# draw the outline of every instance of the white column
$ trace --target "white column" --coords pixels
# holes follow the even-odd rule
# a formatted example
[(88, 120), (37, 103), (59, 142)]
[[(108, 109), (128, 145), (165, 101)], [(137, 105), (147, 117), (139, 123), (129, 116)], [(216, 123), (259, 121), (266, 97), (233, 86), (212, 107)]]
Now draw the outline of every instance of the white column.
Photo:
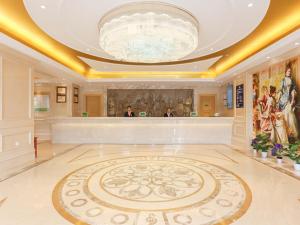
[(33, 142), (34, 126), (32, 106), (33, 91), (32, 70), (30, 63), (9, 52), (7, 52), (0, 48), (0, 178), (7, 175), (6, 173), (21, 169), (21, 168), (30, 163), (34, 162), (34, 149)]

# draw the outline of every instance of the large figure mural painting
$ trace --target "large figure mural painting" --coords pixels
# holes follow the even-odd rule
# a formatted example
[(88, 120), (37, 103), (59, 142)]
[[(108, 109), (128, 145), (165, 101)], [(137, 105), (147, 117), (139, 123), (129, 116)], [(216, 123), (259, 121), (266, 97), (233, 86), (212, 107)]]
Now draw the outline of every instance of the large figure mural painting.
[(300, 99), (299, 95), (300, 85), (300, 77), (298, 73), (298, 60), (294, 59), (286, 62), (275, 65), (270, 68), (259, 73), (253, 74), (253, 125), (254, 135), (262, 133), (269, 135), (271, 141), (275, 143), (287, 144), (299, 138), (299, 117)]

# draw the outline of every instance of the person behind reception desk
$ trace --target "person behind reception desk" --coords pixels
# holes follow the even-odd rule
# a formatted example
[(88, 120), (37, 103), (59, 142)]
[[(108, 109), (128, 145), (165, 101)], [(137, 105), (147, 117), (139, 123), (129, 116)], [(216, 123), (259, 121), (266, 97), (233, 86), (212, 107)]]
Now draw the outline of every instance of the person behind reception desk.
[(131, 106), (127, 106), (127, 112), (124, 113), (124, 117), (135, 117), (134, 111), (133, 113), (131, 110)]
[(166, 114), (165, 112), (164, 117), (174, 117), (174, 116), (171, 111), (171, 108), (168, 108)]

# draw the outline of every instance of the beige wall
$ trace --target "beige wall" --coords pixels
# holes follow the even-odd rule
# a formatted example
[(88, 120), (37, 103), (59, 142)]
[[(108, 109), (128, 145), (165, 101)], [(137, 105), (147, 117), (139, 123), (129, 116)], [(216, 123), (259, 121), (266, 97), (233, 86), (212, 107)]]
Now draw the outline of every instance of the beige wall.
[[(39, 141), (46, 140), (51, 140), (51, 125), (48, 119), (52, 117), (72, 117), (72, 116), (76, 117), (81, 115), (80, 110), (79, 104), (73, 103), (73, 87), (79, 87), (79, 95), (80, 93), (80, 88), (78, 85), (66, 82), (59, 83), (34, 83), (34, 94), (48, 94), (50, 97), (50, 110), (47, 112), (34, 112), (35, 124), (34, 123), (35, 131), (35, 136), (37, 136)], [(56, 86), (63, 86), (67, 87), (67, 103), (56, 103)]]
[[(227, 86), (230, 82), (231, 85), (233, 81), (229, 82), (225, 84), (223, 84), (220, 88), (220, 98), (218, 104), (219, 102), (220, 111), (221, 115), (225, 116), (226, 117), (233, 117), (234, 115), (234, 108), (230, 109), (229, 110), (225, 104), (224, 106), (224, 99), (228, 98), (227, 97)], [(233, 103), (235, 100), (236, 99), (233, 99)]]
[(197, 86), (194, 90), (194, 105), (195, 111), (197, 111), (199, 107), (199, 100), (200, 96), (207, 95), (213, 95), (216, 97), (215, 102), (216, 102), (215, 107), (215, 112), (217, 113), (221, 113), (222, 115), (222, 103), (221, 105), (222, 96), (220, 92), (220, 87), (218, 86), (208, 87), (205, 85), (200, 84), (198, 88)]
[[(252, 80), (251, 76), (249, 72), (245, 72), (230, 79), (225, 82), (220, 88), (220, 95), (222, 96), (222, 100), (219, 102), (223, 105), (220, 105), (221, 109), (221, 113), (225, 116), (234, 117), (232, 132), (232, 146), (237, 149), (245, 151), (249, 148), (251, 139), (252, 122), (251, 118), (252, 112)], [(226, 94), (226, 88), (229, 83), (233, 85), (233, 109), (228, 109), (224, 105), (224, 101), (223, 99)], [(244, 84), (244, 108), (236, 108), (236, 86), (241, 85), (239, 84)]]
[[(80, 106), (80, 102), (81, 98), (80, 100), (81, 91), (80, 86), (76, 84), (72, 84), (71, 97), (70, 102), (71, 100), (72, 108), (72, 115), (73, 117), (77, 117), (81, 116)], [(78, 103), (74, 103), (73, 94), (74, 96), (74, 88), (78, 88), (79, 92), (79, 101)]]
[(33, 136), (34, 128), (34, 124), (32, 108), (33, 84), (31, 62), (23, 58), (8, 52), (4, 47), (0, 46), (0, 175), (8, 171), (13, 167), (15, 168), (20, 167), (29, 162), (33, 162), (34, 158)]
[[(41, 93), (50, 95), (50, 111), (48, 112), (35, 112), (35, 118), (56, 117), (65, 117), (72, 116), (72, 109), (73, 97), (72, 99), (73, 91), (72, 84), (64, 83), (59, 83), (55, 84), (49, 83), (51, 84), (43, 83), (39, 83), (34, 85), (34, 92), (38, 94)], [(65, 103), (57, 103), (56, 100), (56, 87), (58, 86), (66, 86), (67, 88), (67, 102)]]
[[(243, 149), (247, 149), (248, 147), (247, 126), (247, 111), (252, 107), (249, 107), (249, 101), (247, 101), (249, 94), (251, 94), (252, 93), (247, 90), (249, 89), (246, 74), (241, 74), (243, 75), (238, 76), (233, 80), (234, 96), (234, 120), (232, 132), (232, 145), (238, 148)], [(240, 85), (243, 84), (244, 86), (244, 107), (242, 108), (236, 108), (236, 86)]]

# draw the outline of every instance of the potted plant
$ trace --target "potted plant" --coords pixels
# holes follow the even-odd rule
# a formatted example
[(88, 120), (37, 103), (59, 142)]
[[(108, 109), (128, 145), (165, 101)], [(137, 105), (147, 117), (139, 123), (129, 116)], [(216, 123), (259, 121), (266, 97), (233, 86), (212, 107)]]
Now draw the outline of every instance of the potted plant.
[(251, 145), (253, 149), (253, 153), (256, 157), (258, 145), (258, 141), (257, 138), (253, 138), (255, 139), (252, 139)]
[(271, 150), (271, 154), (272, 156), (276, 156), (276, 160), (278, 164), (281, 164), (282, 162), (284, 151), (283, 145), (279, 143), (275, 143), (273, 146), (273, 148)]
[(261, 134), (257, 135), (255, 139), (256, 139), (254, 143), (255, 148), (259, 151), (261, 152), (261, 155), (263, 159), (267, 158), (268, 153), (269, 149), (273, 146), (272, 145), (270, 141), (269, 135), (265, 134)]
[(283, 160), (283, 156), (286, 155), (288, 155), (286, 148), (281, 144), (277, 143), (275, 144), (274, 145), (271, 151), (272, 152), (272, 156), (276, 156), (276, 160), (278, 164), (281, 164)]
[(296, 142), (289, 145), (289, 156), (293, 161), (294, 159), (294, 166), (295, 170), (300, 171), (300, 141), (296, 141)]

